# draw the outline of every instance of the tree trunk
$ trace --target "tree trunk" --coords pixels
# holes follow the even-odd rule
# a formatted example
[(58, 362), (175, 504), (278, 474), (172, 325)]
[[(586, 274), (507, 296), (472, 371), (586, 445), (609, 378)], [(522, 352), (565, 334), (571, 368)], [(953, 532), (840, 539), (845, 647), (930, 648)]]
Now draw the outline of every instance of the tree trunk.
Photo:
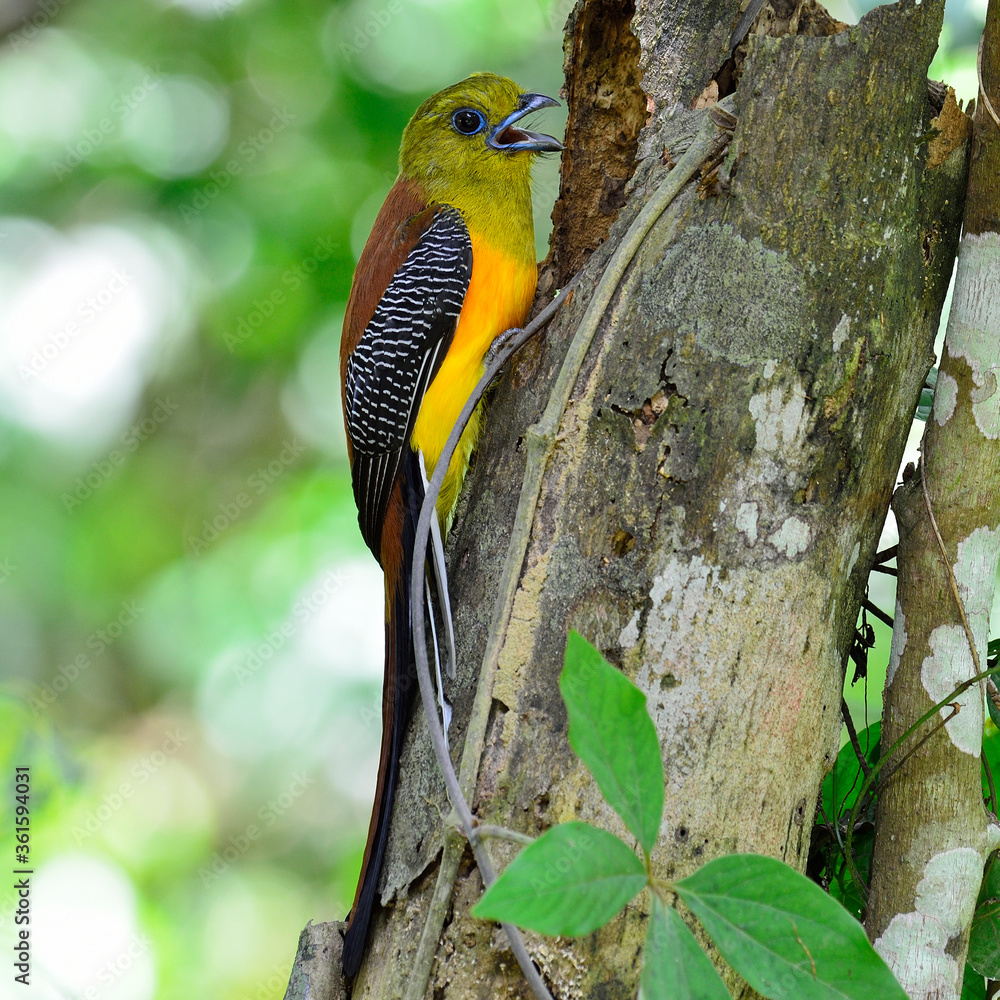
[[(955, 251), (965, 170), (964, 142), (927, 156), (933, 115), (925, 76), (942, 22), (943, 0), (880, 7), (848, 29), (810, 2), (767, 6), (733, 61), (728, 48), (741, 11), (738, 0), (640, 1), (634, 13), (623, 0), (586, 0), (570, 16), (567, 55), (570, 123), (553, 257), (541, 289), (562, 285), (573, 267), (587, 259), (574, 295), (539, 341), (525, 349), (494, 396), (487, 430), (449, 542), (460, 666), (450, 742), (480, 819), (533, 834), (575, 817), (626, 833), (569, 747), (558, 680), (568, 628), (577, 628), (646, 691), (662, 745), (668, 795), (654, 867), (662, 877), (681, 877), (721, 853), (756, 850), (804, 868), (819, 783), (837, 753), (843, 673), (865, 584), (931, 349)], [(469, 915), (482, 887), (469, 855), (441, 823), (448, 807), (420, 718), (409, 733), (383, 891), (385, 902), (352, 997), (402, 997), (411, 978), (420, 994), (448, 999), (528, 995), (499, 929)], [(684, 190), (655, 224), (626, 271), (572, 386), (537, 496), (522, 493), (526, 459), (540, 435), (527, 432), (544, 408), (589, 299), (629, 223), (680, 157), (705, 114), (689, 109), (733, 88), (737, 128), (720, 170)], [(642, 897), (607, 927), (582, 940), (528, 938), (529, 949), (557, 997), (634, 998), (646, 917)], [(446, 904), (443, 927), (423, 931), (434, 892)], [(528, 549), (518, 548), (518, 503), (531, 517)], [(418, 952), (422, 933), (434, 959), (425, 991)], [(503, 843), (490, 848), (501, 869), (516, 850)]]
[[(1000, 411), (996, 375), (1000, 360), (1000, 131), (981, 101), (977, 111), (964, 226), (952, 306), (932, 412), (924, 435), (922, 468), (909, 476), (892, 501), (900, 531), (897, 604), (881, 734), (885, 749), (962, 682), (985, 670), (989, 623), (1000, 551)], [(988, 853), (1000, 844), (1000, 829), (983, 807), (980, 778), (984, 696), (980, 682), (955, 699), (959, 713), (948, 708), (922, 725), (890, 759), (890, 763), (913, 751), (880, 786), (870, 905), (866, 919), (868, 933), (913, 1000), (956, 999), (961, 992), (969, 930)], [(1000, 92), (1000, 2), (993, 0), (987, 18), (984, 82), (995, 103)], [(946, 728), (932, 731), (942, 715), (949, 719)]]

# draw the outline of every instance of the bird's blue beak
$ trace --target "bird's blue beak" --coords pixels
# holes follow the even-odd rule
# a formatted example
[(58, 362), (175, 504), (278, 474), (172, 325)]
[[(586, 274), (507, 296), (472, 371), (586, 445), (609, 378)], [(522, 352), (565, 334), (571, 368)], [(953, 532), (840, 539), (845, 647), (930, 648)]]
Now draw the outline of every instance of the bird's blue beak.
[(530, 151), (537, 152), (557, 152), (563, 149), (563, 144), (552, 136), (514, 127), (514, 123), (531, 113), (546, 107), (559, 106), (559, 102), (541, 94), (527, 93), (520, 98), (517, 109), (501, 121), (492, 131), (487, 140), (487, 145), (493, 149), (510, 152)]

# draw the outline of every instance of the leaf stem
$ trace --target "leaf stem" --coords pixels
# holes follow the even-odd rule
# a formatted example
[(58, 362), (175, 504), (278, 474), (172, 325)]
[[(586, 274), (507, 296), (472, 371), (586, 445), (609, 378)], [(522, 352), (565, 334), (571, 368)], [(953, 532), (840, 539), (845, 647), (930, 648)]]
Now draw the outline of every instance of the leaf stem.
[(841, 710), (845, 725), (848, 731), (849, 738), (859, 764), (866, 777), (871, 773), (871, 768), (860, 745), (857, 733), (850, 710), (843, 696), (841, 702)]
[(986, 775), (990, 798), (990, 806), (992, 815), (997, 818), (997, 796), (992, 769), (985, 751), (982, 756), (982, 764)]
[(651, 878), (648, 887), (654, 895), (662, 901), (666, 905), (672, 905), (668, 895), (676, 895), (676, 889), (674, 883), (669, 880), (655, 878)]
[[(861, 802), (881, 769), (889, 760), (892, 754), (921, 726), (943, 708), (953, 704), (955, 699), (973, 685), (1000, 671), (1000, 665), (978, 674), (963, 682), (947, 696), (927, 711), (896, 740), (887, 751), (880, 755), (880, 759), (873, 767), (863, 783), (851, 812), (846, 833), (845, 850), (845, 857), (852, 875), (864, 899), (866, 892), (865, 884), (857, 870), (853, 860), (852, 844), (854, 827)], [(954, 717), (954, 713), (937, 725), (927, 738)], [(906, 755), (908, 757), (917, 747), (913, 747)]]
[(535, 838), (529, 835), (497, 825), (477, 823), (474, 829), (476, 839), (497, 839), (519, 844), (523, 846), (528, 846), (535, 842)]

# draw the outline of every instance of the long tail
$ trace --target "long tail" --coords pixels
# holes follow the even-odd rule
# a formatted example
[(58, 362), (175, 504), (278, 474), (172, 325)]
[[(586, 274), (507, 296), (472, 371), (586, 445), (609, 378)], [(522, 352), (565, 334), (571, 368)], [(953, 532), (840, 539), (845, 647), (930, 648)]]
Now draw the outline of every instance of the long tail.
[(355, 899), (344, 938), (342, 965), (346, 976), (355, 976), (363, 958), (369, 926), (387, 846), (402, 749), (415, 693), (417, 689), (410, 620), (410, 584), (415, 528), (424, 492), (415, 454), (406, 448), (397, 485), (393, 490), (383, 526), (382, 561), (385, 577), (386, 610), (385, 627), (385, 663), (382, 704), (382, 737), (378, 778), (369, 832)]

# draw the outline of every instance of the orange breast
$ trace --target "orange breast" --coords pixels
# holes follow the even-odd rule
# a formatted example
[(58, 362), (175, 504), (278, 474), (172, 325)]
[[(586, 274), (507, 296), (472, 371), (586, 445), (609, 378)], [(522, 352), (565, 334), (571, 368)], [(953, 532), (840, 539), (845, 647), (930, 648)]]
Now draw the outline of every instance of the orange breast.
[[(432, 473), (458, 415), (482, 374), (484, 355), (497, 336), (509, 328), (523, 325), (534, 295), (537, 279), (537, 267), (533, 259), (513, 255), (479, 239), (473, 234), (471, 238), (473, 254), (473, 271), (452, 344), (424, 398), (411, 437), (411, 447), (424, 453), (428, 475)], [(480, 407), (475, 413), (450, 464), (438, 506), (439, 515), (444, 522), (454, 505), (473, 450), (481, 433), (482, 415)]]

